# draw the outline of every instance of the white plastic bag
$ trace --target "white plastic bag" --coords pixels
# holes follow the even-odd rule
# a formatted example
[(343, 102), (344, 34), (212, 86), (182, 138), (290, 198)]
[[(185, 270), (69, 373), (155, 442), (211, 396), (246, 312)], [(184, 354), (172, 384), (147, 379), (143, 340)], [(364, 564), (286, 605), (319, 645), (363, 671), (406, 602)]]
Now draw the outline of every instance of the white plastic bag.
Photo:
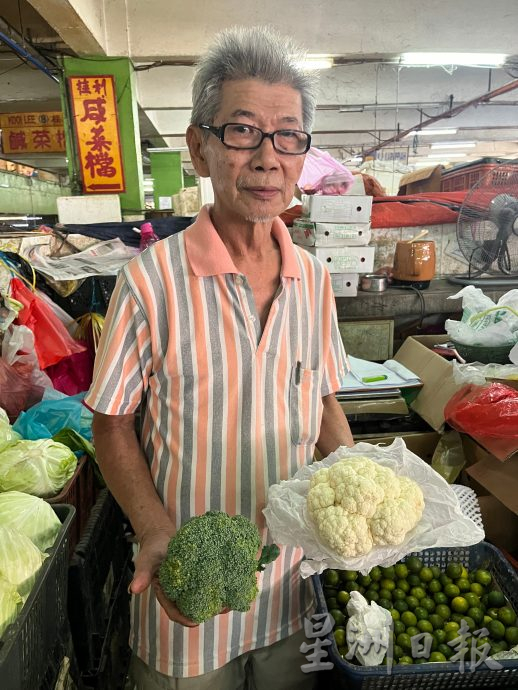
[[(369, 604), (363, 595), (356, 591), (352, 591), (347, 605), (348, 619), (346, 629), (347, 640), (352, 640), (356, 643), (354, 656), (364, 666), (379, 666), (385, 657), (390, 645), (390, 637), (392, 626), (392, 617), (389, 611), (381, 607), (374, 600)], [(353, 650), (350, 645), (349, 651)]]
[(462, 303), (463, 313), (461, 321), (449, 320), (445, 321), (445, 330), (453, 340), (465, 345), (494, 346), (512, 345), (518, 341), (518, 289), (510, 290), (501, 297), (496, 304), (478, 288), (471, 286), (467, 286), (447, 299), (457, 299), (462, 297)]
[[(356, 570), (366, 574), (376, 565), (391, 566), (411, 552), (436, 547), (466, 546), (478, 543), (484, 539), (484, 531), (462, 513), (457, 496), (448, 483), (426, 463), (407, 449), (403, 440), (398, 437), (389, 447), (379, 446), (366, 443), (358, 443), (351, 448), (342, 446), (323, 460), (301, 468), (292, 479), (274, 485), (269, 488), (267, 505), (263, 511), (274, 542), (285, 545), (303, 547), (306, 558), (301, 564), (300, 574), (304, 578), (329, 568)], [(398, 546), (376, 546), (367, 554), (361, 557), (341, 558), (321, 541), (307, 508), (307, 497), (311, 476), (321, 468), (330, 466), (341, 459), (354, 456), (363, 456), (391, 469), (398, 475), (409, 477), (418, 483), (424, 495), (425, 506), (422, 518), (416, 527), (407, 534), (403, 543)]]

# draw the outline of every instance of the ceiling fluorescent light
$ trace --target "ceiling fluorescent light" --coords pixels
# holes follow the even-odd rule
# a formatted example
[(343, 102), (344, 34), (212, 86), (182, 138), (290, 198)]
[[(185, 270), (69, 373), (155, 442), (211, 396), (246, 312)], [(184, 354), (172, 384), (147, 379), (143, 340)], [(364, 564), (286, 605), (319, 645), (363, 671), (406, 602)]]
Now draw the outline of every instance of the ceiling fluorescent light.
[(328, 69), (334, 66), (334, 61), (332, 57), (320, 56), (308, 56), (303, 60), (295, 62), (296, 66), (304, 70), (315, 70)]
[(457, 133), (457, 128), (432, 129), (426, 128), (421, 130), (413, 130), (404, 137), (417, 136), (432, 136), (453, 135)]
[(409, 66), (448, 66), (452, 65), (490, 67), (499, 67), (503, 65), (507, 57), (507, 54), (487, 53), (450, 53), (432, 52), (428, 53), (412, 52), (401, 54), (401, 64)]
[(454, 152), (456, 153), (440, 153), (430, 154), (426, 157), (431, 158), (460, 158), (465, 157), (468, 155), (465, 153), (460, 153)]
[(473, 148), (476, 146), (476, 142), (466, 141), (468, 142), (435, 142), (431, 143), (431, 149), (445, 149), (466, 148)]

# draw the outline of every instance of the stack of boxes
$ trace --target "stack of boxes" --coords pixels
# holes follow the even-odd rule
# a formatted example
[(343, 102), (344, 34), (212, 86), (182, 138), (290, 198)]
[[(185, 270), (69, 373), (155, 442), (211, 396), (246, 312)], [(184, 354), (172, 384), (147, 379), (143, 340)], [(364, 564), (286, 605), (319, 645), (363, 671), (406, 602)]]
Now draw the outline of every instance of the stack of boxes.
[(367, 246), (371, 238), (371, 224), (372, 196), (302, 195), (302, 217), (293, 221), (292, 236), (294, 243), (302, 246), (322, 261), (330, 271), (335, 297), (357, 296), (359, 275), (373, 272), (375, 246)]

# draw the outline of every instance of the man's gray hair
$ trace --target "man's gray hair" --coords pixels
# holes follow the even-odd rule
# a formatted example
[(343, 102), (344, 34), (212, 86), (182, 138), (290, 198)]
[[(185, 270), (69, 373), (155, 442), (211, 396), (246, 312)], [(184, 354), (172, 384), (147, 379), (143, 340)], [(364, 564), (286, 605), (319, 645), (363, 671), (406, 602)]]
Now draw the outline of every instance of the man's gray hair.
[(306, 72), (296, 63), (304, 59), (304, 55), (289, 37), (285, 37), (268, 27), (257, 26), (255, 27), (232, 27), (219, 33), (204, 56), (199, 61), (192, 87), (193, 106), (191, 116), (191, 124), (212, 124), (220, 106), (222, 86), (226, 81), (256, 78), (271, 84), (286, 84), (301, 93), (304, 130), (310, 132), (313, 122), (316, 103), (316, 80), (314, 75)]

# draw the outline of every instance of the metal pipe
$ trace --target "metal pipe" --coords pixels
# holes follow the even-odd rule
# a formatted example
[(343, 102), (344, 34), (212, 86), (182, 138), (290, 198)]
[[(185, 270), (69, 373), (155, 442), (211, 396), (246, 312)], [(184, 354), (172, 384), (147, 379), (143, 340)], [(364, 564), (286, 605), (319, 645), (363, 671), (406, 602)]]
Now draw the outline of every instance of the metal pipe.
[(362, 157), (368, 156), (383, 147), (400, 140), (415, 130), (419, 130), (445, 118), (452, 118), (466, 109), (471, 106), (486, 102), (498, 96), (518, 88), (518, 79), (501, 87), (477, 97), (439, 115), (429, 118), (410, 128), (399, 133), (379, 144), (361, 153)]
[(2, 41), (17, 54), (45, 74), (55, 82), (59, 84), (59, 79), (55, 75), (51, 73), (49, 69), (18, 44), (8, 36), (4, 32), (0, 31), (0, 41)]

